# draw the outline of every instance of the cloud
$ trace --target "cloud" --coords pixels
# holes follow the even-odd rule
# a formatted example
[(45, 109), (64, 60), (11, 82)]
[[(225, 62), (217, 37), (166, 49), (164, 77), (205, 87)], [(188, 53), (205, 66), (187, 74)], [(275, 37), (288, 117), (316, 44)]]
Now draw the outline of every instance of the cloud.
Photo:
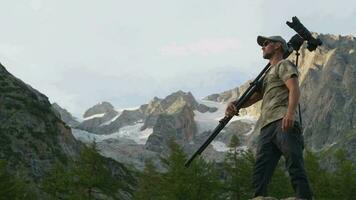
[(235, 49), (239, 47), (239, 40), (236, 38), (214, 38), (210, 39), (204, 39), (191, 43), (180, 45), (175, 42), (171, 44), (161, 48), (160, 51), (162, 55), (173, 56), (184, 56), (195, 55), (206, 56), (220, 54), (225, 52), (229, 50)]
[(39, 11), (42, 7), (42, 1), (40, 0), (34, 0), (30, 1), (30, 7), (35, 11)]
[(24, 46), (20, 45), (5, 43), (1, 43), (0, 46), (0, 54), (2, 54), (6, 56), (7, 57), (12, 58), (16, 58), (19, 54), (23, 52), (25, 48)]

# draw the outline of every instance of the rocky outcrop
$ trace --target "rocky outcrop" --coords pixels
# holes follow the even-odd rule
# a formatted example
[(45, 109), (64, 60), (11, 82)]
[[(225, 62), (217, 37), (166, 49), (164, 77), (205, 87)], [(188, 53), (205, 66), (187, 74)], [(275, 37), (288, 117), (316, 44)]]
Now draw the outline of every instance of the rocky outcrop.
[(124, 139), (109, 139), (98, 142), (98, 148), (100, 149), (100, 153), (106, 157), (109, 157), (121, 163), (129, 164), (139, 170), (144, 170), (145, 165), (148, 160), (153, 161), (157, 167), (162, 168), (160, 166), (159, 153), (155, 152), (145, 149), (144, 145), (138, 145), (132, 141), (128, 141)]
[[(43, 187), (39, 184), (46, 174), (56, 164), (60, 164), (65, 167), (69, 167), (70, 163), (78, 158), (82, 145), (80, 142), (76, 141), (71, 132), (71, 129), (60, 118), (49, 102), (47, 97), (12, 75), (0, 64), (0, 159), (6, 160), (10, 171), (17, 174), (21, 174), (21, 179), (26, 180), (26, 185), (34, 190), (40, 197), (44, 197)], [(111, 159), (105, 159), (107, 166), (111, 171), (111, 175), (116, 178), (126, 178), (131, 176), (126, 168), (121, 164)], [(126, 196), (132, 196), (132, 189), (125, 189), (119, 193)], [(133, 182), (127, 182), (128, 187), (133, 187)]]
[(179, 111), (174, 114), (170, 115), (166, 114), (162, 114), (158, 116), (157, 121), (153, 129), (153, 133), (149, 137), (145, 145), (146, 149), (156, 152), (160, 153), (168, 149), (169, 140), (174, 140), (181, 144), (188, 143), (193, 140), (197, 129), (196, 125), (194, 121), (194, 114), (188, 105), (184, 105)]
[(122, 127), (135, 124), (137, 122), (141, 122), (144, 120), (145, 116), (140, 110), (124, 110), (119, 116), (118, 118), (109, 124), (98, 128), (96, 132), (102, 134), (108, 134), (116, 132)]
[(219, 102), (230, 102), (236, 100), (240, 95), (240, 88), (238, 87), (231, 89), (218, 94), (213, 94), (207, 96), (202, 99), (207, 100)]
[(112, 111), (114, 111), (114, 107), (108, 102), (102, 102), (100, 103), (99, 103), (90, 108), (83, 114), (83, 118), (87, 118), (91, 116), (104, 113), (108, 113)]
[(215, 112), (218, 108), (210, 107), (198, 103), (190, 92), (178, 91), (162, 99), (155, 97), (147, 104), (145, 104), (134, 110), (124, 110), (119, 113), (115, 111), (112, 105), (106, 102), (96, 105), (90, 109), (84, 114), (87, 118), (79, 125), (75, 128), (98, 134), (110, 134), (119, 131), (121, 127), (132, 125), (139, 122), (144, 122), (141, 130), (154, 127), (158, 118), (161, 114), (173, 115), (181, 110), (182, 107), (186, 106), (192, 110), (197, 110), (202, 113), (209, 112)]
[(41, 179), (45, 172), (49, 170), (56, 161), (63, 164), (69, 159), (75, 158), (78, 154), (80, 146), (71, 133), (70, 129), (56, 114), (49, 102), (47, 97), (12, 75), (0, 64), (0, 150), (0, 159), (5, 159), (14, 171), (16, 169), (23, 171), (25, 177), (33, 184), (35, 180)]
[(64, 122), (71, 127), (75, 127), (79, 125), (79, 121), (70, 113), (65, 109), (61, 107), (56, 103), (53, 103), (52, 105), (53, 109), (57, 111), (59, 115), (59, 119), (60, 117), (63, 121)]
[(83, 115), (84, 119), (76, 128), (84, 130), (95, 133), (101, 134), (100, 128), (101, 130), (103, 125), (104, 127), (106, 123), (111, 120), (119, 114), (110, 103), (106, 102), (102, 102), (102, 103), (97, 104), (87, 110)]
[(315, 151), (323, 151), (329, 149), (345, 148), (352, 159), (356, 162), (356, 155), (355, 157), (356, 148), (356, 113), (356, 38), (352, 36), (328, 35), (319, 34), (319, 38), (323, 41), (323, 45), (314, 52), (308, 52), (305, 47), (301, 49), (301, 60), (300, 65), (302, 97), (301, 98), (301, 105), (303, 118), (304, 134), (307, 145)]
[[(96, 127), (93, 132), (89, 133), (82, 132), (78, 134), (78, 138), (86, 142), (98, 134), (113, 135), (111, 136), (99, 136), (107, 139), (99, 139), (98, 144), (103, 155), (108, 156), (118, 161), (133, 165), (138, 169), (143, 169), (146, 160), (153, 160), (156, 166), (161, 169), (159, 157), (162, 153), (166, 153), (168, 148), (167, 145), (170, 139), (175, 140), (182, 145), (193, 143), (198, 133), (195, 117), (196, 113), (205, 114), (212, 114), (218, 109), (211, 105), (206, 105), (198, 103), (190, 93), (179, 91), (164, 98), (155, 97), (147, 104), (145, 104), (134, 110), (124, 110), (113, 120), (109, 123)], [(192, 145), (188, 145), (185, 149), (189, 154), (198, 147), (191, 148)], [(139, 125), (141, 130), (131, 130), (138, 128)]]
[(186, 93), (182, 91), (178, 91), (178, 92), (173, 93), (165, 98), (164, 99), (160, 99), (156, 97), (146, 106), (144, 112), (147, 116), (144, 126), (141, 128), (144, 129), (150, 127), (150, 128), (154, 126), (155, 125), (159, 115), (162, 114), (169, 114), (167, 115), (173, 114), (180, 110), (182, 107), (186, 106), (192, 110), (196, 110), (203, 113), (208, 112), (214, 112), (218, 109), (214, 107), (209, 107), (203, 104), (199, 104), (195, 99), (193, 95), (189, 92)]

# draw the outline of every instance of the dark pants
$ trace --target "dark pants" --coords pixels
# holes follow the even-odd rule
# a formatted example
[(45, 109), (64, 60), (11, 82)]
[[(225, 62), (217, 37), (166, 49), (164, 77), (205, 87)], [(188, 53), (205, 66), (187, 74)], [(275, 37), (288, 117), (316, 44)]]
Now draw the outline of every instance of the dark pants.
[(256, 160), (253, 176), (253, 186), (255, 190), (255, 197), (260, 196), (267, 196), (267, 186), (282, 154), (285, 158), (286, 164), (291, 180), (292, 186), (298, 198), (308, 199), (312, 199), (312, 193), (306, 174), (304, 167), (303, 154), (304, 143), (299, 124), (297, 123), (286, 131), (282, 133), (281, 124), (281, 120), (277, 120), (262, 128), (258, 138)]

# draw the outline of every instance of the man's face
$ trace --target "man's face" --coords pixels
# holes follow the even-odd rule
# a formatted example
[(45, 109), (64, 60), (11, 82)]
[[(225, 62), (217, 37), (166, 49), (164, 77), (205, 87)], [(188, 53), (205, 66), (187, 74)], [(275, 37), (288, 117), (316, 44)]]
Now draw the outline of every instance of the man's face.
[(263, 55), (264, 60), (265, 59), (269, 59), (273, 57), (274, 55), (275, 54), (282, 48), (280, 43), (279, 42), (275, 42), (267, 40), (263, 43), (262, 47)]
[(274, 54), (275, 53), (274, 42), (267, 40), (263, 43), (262, 47), (263, 55), (264, 60), (265, 59), (270, 59)]

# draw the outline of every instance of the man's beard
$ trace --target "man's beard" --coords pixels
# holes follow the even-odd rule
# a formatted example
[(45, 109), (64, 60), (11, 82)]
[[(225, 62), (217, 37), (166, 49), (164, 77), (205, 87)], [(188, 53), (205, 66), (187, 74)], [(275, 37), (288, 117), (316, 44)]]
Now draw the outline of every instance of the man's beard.
[(263, 58), (265, 59), (269, 59), (272, 58), (273, 54), (274, 53), (265, 53), (267, 54), (263, 54)]

